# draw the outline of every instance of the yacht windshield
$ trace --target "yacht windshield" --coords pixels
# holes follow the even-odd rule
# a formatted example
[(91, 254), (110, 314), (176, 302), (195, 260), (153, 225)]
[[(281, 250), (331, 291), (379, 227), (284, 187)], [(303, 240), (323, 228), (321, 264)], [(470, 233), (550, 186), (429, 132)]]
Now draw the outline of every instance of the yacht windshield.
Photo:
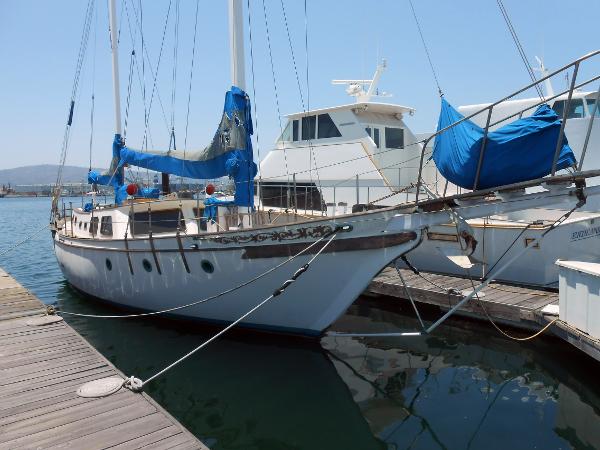
[[(588, 109), (590, 117), (594, 112), (594, 108), (596, 103), (596, 99), (594, 98), (588, 98), (587, 101)], [(596, 117), (600, 117), (600, 104), (598, 104), (595, 114)]]
[[(580, 99), (572, 99), (569, 106), (569, 110), (567, 114), (567, 119), (576, 118), (584, 118), (584, 110), (583, 101), (580, 97)], [(566, 100), (559, 100), (554, 103), (552, 107), (558, 116), (562, 118), (566, 104)]]

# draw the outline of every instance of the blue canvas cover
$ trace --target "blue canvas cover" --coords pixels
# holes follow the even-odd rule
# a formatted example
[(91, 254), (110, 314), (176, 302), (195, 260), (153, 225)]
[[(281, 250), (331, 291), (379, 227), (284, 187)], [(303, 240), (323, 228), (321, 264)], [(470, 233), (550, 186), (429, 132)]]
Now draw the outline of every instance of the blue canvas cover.
[[(517, 120), (487, 134), (484, 156), (477, 189), (485, 189), (540, 178), (550, 174), (561, 125), (560, 117), (545, 103), (539, 107), (531, 116)], [(470, 120), (466, 120), (435, 137), (433, 158), (440, 173), (453, 184), (468, 189), (473, 189), (484, 133), (483, 129)], [(443, 98), (437, 131), (441, 130), (465, 118)], [(557, 171), (577, 164), (575, 158), (565, 135), (557, 164)]]
[(115, 188), (115, 202), (120, 205), (127, 196), (123, 184), (120, 168), (130, 165), (189, 178), (202, 179), (209, 179), (228, 176), (235, 181), (235, 194), (234, 201), (236, 205), (253, 207), (254, 195), (254, 178), (257, 172), (257, 167), (253, 160), (251, 136), (253, 132), (250, 100), (244, 91), (234, 86), (225, 95), (224, 111), (217, 131), (210, 145), (203, 150), (191, 151), (171, 150), (167, 152), (135, 150), (124, 145), (120, 136), (116, 135), (113, 145), (113, 160), (110, 170), (105, 174), (90, 172), (87, 180), (91, 183), (111, 185)]
[(253, 132), (250, 101), (246, 93), (242, 90), (234, 86), (226, 93), (224, 109), (220, 125), (210, 145), (201, 151), (174, 151), (165, 152), (147, 151), (143, 152), (123, 146), (120, 151), (120, 165), (128, 164), (156, 171), (197, 179), (209, 179), (228, 176), (235, 181), (235, 196), (234, 201), (236, 205), (252, 207), (254, 198), (254, 178), (257, 172), (257, 167), (253, 160), (253, 153), (251, 139)]

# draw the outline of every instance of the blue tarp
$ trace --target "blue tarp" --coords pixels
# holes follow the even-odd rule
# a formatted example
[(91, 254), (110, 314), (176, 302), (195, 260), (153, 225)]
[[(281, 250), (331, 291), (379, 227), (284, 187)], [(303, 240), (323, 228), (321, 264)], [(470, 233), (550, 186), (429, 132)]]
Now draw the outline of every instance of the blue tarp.
[(235, 193), (234, 204), (242, 206), (253, 206), (254, 194), (254, 178), (257, 172), (257, 168), (253, 160), (251, 137), (253, 132), (250, 101), (246, 93), (234, 85), (225, 97), (224, 112), (219, 127), (210, 146), (201, 151), (195, 151), (144, 152), (123, 146), (120, 150), (120, 166), (127, 164), (161, 172), (197, 179), (209, 179), (228, 176), (235, 181)]
[[(552, 164), (561, 125), (560, 117), (546, 104), (539, 107), (531, 116), (517, 120), (487, 134), (482, 166), (477, 189), (485, 189), (540, 178), (551, 173)], [(453, 184), (468, 189), (473, 189), (484, 133), (483, 129), (469, 119), (435, 137), (433, 158), (440, 173)], [(438, 131), (443, 129), (465, 118), (442, 97), (441, 110), (438, 125)], [(565, 135), (557, 164), (557, 170), (573, 166), (576, 162), (573, 152), (569, 146)]]
[(216, 221), (217, 217), (217, 206), (225, 206), (232, 205), (236, 202), (229, 200), (223, 200), (215, 197), (211, 197), (207, 196), (203, 202), (205, 207), (204, 212), (204, 218), (211, 221)]

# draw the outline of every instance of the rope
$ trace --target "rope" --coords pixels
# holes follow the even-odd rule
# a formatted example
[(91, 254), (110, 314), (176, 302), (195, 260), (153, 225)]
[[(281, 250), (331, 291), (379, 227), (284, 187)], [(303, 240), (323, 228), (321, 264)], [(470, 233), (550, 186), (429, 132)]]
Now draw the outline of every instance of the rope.
[(259, 275), (247, 281), (232, 288), (194, 302), (162, 310), (144, 313), (121, 315), (100, 315), (77, 313), (57, 310), (57, 314), (64, 314), (74, 316), (90, 318), (134, 318), (159, 315), (165, 313), (183, 309), (210, 301), (235, 291), (252, 283), (262, 278), (295, 259), (326, 238), (326, 236), (325, 235), (288, 259), (271, 268)]
[(418, 19), (413, 5), (412, 0), (409, 0), (409, 4), (411, 8), (412, 12), (420, 37), (422, 43), (430, 66), (437, 88), (440, 96), (444, 96), (440, 86), (436, 71), (433, 64), (428, 47), (424, 38), (420, 24)]
[[(496, 330), (506, 337), (512, 340), (519, 341), (526, 341), (531, 340), (545, 332), (548, 328), (554, 324), (560, 318), (557, 318), (551, 321), (542, 328), (532, 335), (526, 337), (520, 338), (511, 335), (507, 333), (498, 326), (491, 317), (488, 312), (480, 298), (476, 292), (475, 297), (479, 305), (483, 311), (486, 317)], [(469, 269), (466, 269), (468, 276), (474, 291), (475, 291), (475, 285), (470, 273)]]
[(172, 363), (144, 381), (138, 379), (133, 376), (124, 381), (124, 386), (136, 392), (141, 391), (145, 385), (160, 376), (215, 340), (270, 301), (280, 295), (304, 273), (308, 270), (309, 267), (333, 240), (338, 235), (335, 232), (317, 253), (304, 265), (298, 269), (295, 273), (270, 295), (243, 315), (230, 324), (225, 328), (208, 339), (194, 349)]
[[(502, 1), (503, 0), (497, 0), (498, 6), (502, 14), (513, 40), (521, 58), (530, 77), (533, 83), (537, 82), (534, 72), (527, 58), (524, 50), (513, 26), (507, 11)], [(538, 94), (539, 98), (543, 101), (544, 97), (541, 88), (539, 84), (535, 84), (535, 88)]]
[(0, 251), (0, 256), (3, 256), (12, 251), (18, 247), (31, 239), (43, 231), (50, 227), (50, 224), (47, 224), (30, 235), (17, 243), (1, 252)]
[[(518, 338), (510, 335), (501, 329), (493, 320), (487, 311), (476, 290), (474, 282), (469, 269), (466, 269), (466, 273), (471, 283), (476, 298), (486, 317), (494, 327), (498, 331), (507, 338), (517, 341), (525, 341), (530, 340), (540, 335), (544, 332), (559, 319), (557, 318), (547, 324), (537, 332), (530, 336), (522, 338)], [(551, 225), (541, 236), (544, 237), (570, 216), (574, 211), (585, 204), (585, 200), (580, 200), (573, 208), (564, 214)]]

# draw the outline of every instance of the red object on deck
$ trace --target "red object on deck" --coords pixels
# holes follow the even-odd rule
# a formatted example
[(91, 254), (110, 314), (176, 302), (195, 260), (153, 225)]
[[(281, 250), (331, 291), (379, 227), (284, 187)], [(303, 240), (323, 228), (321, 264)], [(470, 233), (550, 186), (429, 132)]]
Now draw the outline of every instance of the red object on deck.
[(137, 184), (132, 184), (134, 183), (127, 185), (126, 191), (128, 195), (133, 196), (138, 192), (138, 188)]
[(215, 188), (213, 184), (208, 184), (205, 189), (206, 194), (210, 195), (214, 194), (215, 190)]

